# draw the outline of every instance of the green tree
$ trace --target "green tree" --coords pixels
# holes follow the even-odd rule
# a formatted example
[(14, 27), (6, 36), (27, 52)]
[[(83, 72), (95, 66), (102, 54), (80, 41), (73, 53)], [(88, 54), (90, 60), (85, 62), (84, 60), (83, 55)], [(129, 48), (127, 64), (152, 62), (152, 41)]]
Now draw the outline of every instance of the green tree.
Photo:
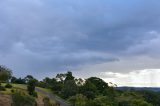
[(101, 79), (96, 77), (91, 77), (86, 80), (89, 81), (96, 86), (97, 90), (101, 93), (103, 93), (103, 91), (107, 88), (109, 88), (108, 83), (107, 83)]
[(70, 80), (74, 80), (75, 77), (71, 74), (73, 73), (69, 71), (66, 73), (65, 83), (66, 82)]
[[(21, 78), (16, 79), (18, 78), (14, 79), (11, 79), (12, 83), (21, 84), (26, 84), (26, 80), (20, 77)], [(14, 82), (13, 83), (13, 81), (14, 81)]]
[(62, 74), (57, 74), (56, 77), (57, 81), (61, 81), (59, 82), (64, 83), (65, 77), (66, 79), (66, 74), (64, 74), (60, 73)]
[(68, 98), (68, 97), (76, 95), (76, 94), (78, 90), (77, 86), (74, 80), (69, 80), (65, 82), (64, 87), (62, 90), (62, 93), (64, 98)]
[(84, 95), (80, 94), (76, 94), (78, 95), (73, 96), (68, 99), (68, 101), (74, 105), (75, 106), (86, 106), (87, 99)]
[(92, 100), (90, 100), (88, 101), (86, 106), (117, 106), (117, 103), (115, 101), (111, 101), (113, 100), (106, 96), (98, 96)]
[(28, 81), (27, 89), (29, 94), (30, 95), (34, 95), (35, 91), (36, 80), (32, 79)]
[(95, 85), (89, 81), (87, 80), (83, 86), (81, 87), (80, 88), (80, 93), (81, 93), (87, 97), (87, 98), (91, 99), (95, 98), (96, 94), (97, 94), (97, 90)]
[(15, 83), (17, 79), (16, 77), (12, 76), (11, 79), (11, 83)]
[(160, 106), (160, 93), (159, 92), (155, 92), (143, 90), (143, 91), (138, 92), (141, 93), (145, 101), (147, 101), (149, 103), (153, 104), (155, 106)]
[(129, 102), (129, 106), (154, 106), (152, 104), (148, 103), (147, 102), (143, 100), (141, 100), (137, 99), (139, 100), (135, 99)]
[(3, 82), (8, 82), (9, 80), (12, 76), (12, 71), (10, 69), (3, 66), (0, 66), (0, 83)]
[(28, 75), (24, 78), (27, 84), (28, 83), (30, 79), (31, 80), (35, 78), (31, 75)]

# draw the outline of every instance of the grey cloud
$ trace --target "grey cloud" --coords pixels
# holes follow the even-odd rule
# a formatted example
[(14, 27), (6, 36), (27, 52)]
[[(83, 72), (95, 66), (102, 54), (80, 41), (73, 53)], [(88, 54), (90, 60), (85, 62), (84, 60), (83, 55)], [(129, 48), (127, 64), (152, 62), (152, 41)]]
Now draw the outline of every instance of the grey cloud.
[[(119, 57), (121, 57), (122, 53), (126, 53), (134, 55), (133, 51), (135, 50), (139, 51), (137, 45), (141, 45), (144, 41), (148, 41), (157, 37), (158, 36), (152, 35), (147, 33), (153, 30), (159, 32), (160, 22), (160, 14), (159, 12), (160, 2), (156, 1), (144, 0), (136, 0), (132, 1), (128, 0), (123, 1), (115, 0), (100, 0), (87, 0), (89, 1), (81, 0), (72, 0), (68, 1), (64, 0), (22, 0), (2, 0), (0, 4), (0, 57), (2, 61), (0, 63), (8, 65), (19, 71), (24, 70), (29, 73), (32, 73), (32, 71), (37, 70), (41, 72), (44, 70), (48, 70), (48, 72), (59, 70), (65, 70), (68, 66), (76, 68), (76, 67), (88, 64), (98, 64), (108, 62), (119, 61)], [(140, 54), (137, 51), (136, 55)], [(147, 45), (151, 47), (154, 45)], [(134, 49), (129, 49), (133, 47)]]

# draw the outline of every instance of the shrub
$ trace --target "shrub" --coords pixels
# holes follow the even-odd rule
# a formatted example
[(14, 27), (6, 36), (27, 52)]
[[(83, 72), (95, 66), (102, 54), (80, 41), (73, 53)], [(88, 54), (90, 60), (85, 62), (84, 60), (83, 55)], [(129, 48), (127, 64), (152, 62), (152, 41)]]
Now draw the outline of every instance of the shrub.
[(33, 95), (33, 94), (35, 91), (36, 80), (32, 79), (28, 81), (27, 89), (29, 94), (29, 95)]
[(69, 102), (75, 106), (86, 106), (87, 99), (84, 95), (80, 94), (75, 95), (77, 96), (73, 96), (68, 99)]
[(34, 98), (28, 95), (25, 95), (25, 93), (17, 91), (13, 94), (12, 95), (12, 106), (37, 106), (37, 104)]
[(8, 83), (5, 85), (5, 88), (12, 88), (12, 85)]
[(45, 97), (43, 98), (44, 106), (50, 106), (50, 99), (48, 97)]
[(49, 98), (47, 97), (45, 97), (43, 98), (44, 106), (61, 106), (54, 103), (51, 103)]
[(131, 106), (152, 106), (152, 104), (145, 102), (147, 101), (141, 100), (135, 100), (137, 99), (130, 101), (129, 104)]
[(1, 86), (0, 87), (0, 91), (5, 91), (6, 90), (5, 87)]
[(32, 96), (37, 98), (38, 96), (37, 92), (33, 92)]
[(14, 89), (11, 89), (11, 92), (14, 93), (15, 92)]

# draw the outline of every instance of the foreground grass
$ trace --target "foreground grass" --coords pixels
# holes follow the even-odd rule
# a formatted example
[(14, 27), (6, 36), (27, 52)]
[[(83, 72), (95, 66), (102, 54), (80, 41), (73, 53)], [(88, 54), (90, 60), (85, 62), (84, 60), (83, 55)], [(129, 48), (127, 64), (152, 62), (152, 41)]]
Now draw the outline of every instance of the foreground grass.
[[(10, 95), (8, 94), (12, 94), (12, 91), (10, 90), (17, 90), (22, 91), (26, 93), (27, 92), (26, 89), (27, 91), (27, 86), (22, 84), (10, 84), (14, 87), (10, 88), (4, 88), (7, 90), (3, 91), (0, 91), (0, 93), (6, 94)], [(1, 86), (5, 86), (6, 84), (7, 83), (2, 83)]]
[[(11, 90), (19, 90), (24, 92), (28, 92), (26, 91), (27, 89), (27, 85), (23, 84), (10, 84), (14, 87), (10, 88), (6, 88), (6, 90), (4, 91), (0, 91), (1, 93), (6, 94), (11, 94), (12, 93)], [(39, 87), (35, 87), (43, 91), (48, 93), (52, 93), (53, 92), (49, 89)], [(44, 95), (39, 92), (38, 93), (38, 94), (44, 97), (46, 96)], [(3, 86), (4, 86), (7, 84), (5, 83), (0, 84)]]
[[(24, 89), (22, 90), (27, 90), (27, 85), (23, 84), (12, 84), (13, 88)], [(50, 93), (51, 93), (53, 92), (49, 89), (39, 87), (35, 87), (39, 89), (40, 89), (45, 92)]]
[(23, 84), (12, 84), (13, 88), (17, 88), (25, 90), (27, 90), (27, 85)]
[[(3, 91), (0, 91), (0, 96), (3, 95), (8, 95), (8, 96), (12, 94), (12, 90), (16, 91), (16, 90), (24, 92), (26, 94), (28, 94), (27, 89), (27, 85), (23, 84), (11, 84), (12, 86), (12, 88), (4, 88), (7, 90)], [(38, 98), (35, 98), (38, 104), (43, 104), (43, 98), (47, 96), (39, 92), (37, 92), (38, 94)], [(52, 93), (51, 90), (43, 88), (37, 87), (35, 87), (47, 93)], [(50, 100), (51, 103), (55, 104), (55, 101), (54, 100)], [(6, 84), (7, 83), (2, 83), (1, 86), (5, 86)], [(1, 98), (1, 99), (5, 99), (3, 98), (5, 97)], [(37, 105), (40, 106), (42, 105)]]
[[(7, 94), (8, 95), (12, 94), (11, 90), (17, 90), (22, 91), (26, 93), (27, 93), (27, 85), (23, 84), (11, 84), (12, 86), (12, 88), (6, 88), (6, 90), (4, 91), (0, 91), (0, 93)], [(49, 89), (39, 87), (35, 87), (37, 88), (47, 93), (53, 94), (51, 93), (53, 92)], [(41, 93), (42, 92), (38, 92), (37, 91), (38, 95), (42, 98), (47, 96)], [(4, 86), (7, 84), (5, 83), (3, 83), (0, 85)], [(51, 100), (52, 104), (53, 103), (56, 101)]]
[(11, 89), (8, 89), (8, 88), (4, 91), (0, 91), (0, 93), (8, 95), (11, 94)]

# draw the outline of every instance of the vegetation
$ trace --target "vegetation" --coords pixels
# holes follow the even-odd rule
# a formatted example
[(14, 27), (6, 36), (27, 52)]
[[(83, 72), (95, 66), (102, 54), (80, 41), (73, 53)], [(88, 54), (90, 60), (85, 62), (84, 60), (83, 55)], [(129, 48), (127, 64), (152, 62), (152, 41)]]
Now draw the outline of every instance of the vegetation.
[(12, 85), (8, 83), (5, 85), (5, 88), (12, 88)]
[(12, 106), (37, 106), (37, 104), (34, 98), (30, 96), (25, 94), (25, 93), (17, 91), (16, 92), (12, 94), (12, 102), (13, 100)]
[(0, 83), (3, 82), (8, 82), (12, 75), (12, 71), (9, 69), (5, 67), (0, 65)]
[(1, 83), (0, 86), (0, 91), (5, 91), (6, 90), (4, 86), (1, 86)]
[(61, 97), (65, 99), (69, 102), (74, 106), (160, 106), (160, 93), (158, 93), (150, 91), (144, 91), (128, 90), (117, 90), (116, 87), (117, 85), (111, 83), (112, 85), (113, 86), (109, 86), (108, 83), (107, 83), (101, 79), (96, 77), (91, 77), (87, 79), (83, 80), (82, 78), (75, 78), (72, 74), (72, 72), (68, 72), (64, 74), (63, 73), (59, 74), (57, 74), (56, 78), (45, 78), (43, 81), (39, 82), (38, 86), (50, 89), (55, 93)]
[[(53, 93), (59, 96), (67, 101), (74, 106), (160, 106), (160, 92), (156, 92), (143, 90), (136, 90), (132, 89), (126, 90), (120, 90), (116, 89), (116, 85), (111, 83), (109, 84), (100, 78), (95, 77), (91, 77), (87, 79), (77, 78), (74, 77), (71, 72), (57, 74), (56, 77), (50, 78), (47, 77), (41, 81), (38, 81), (37, 79), (30, 75), (28, 75), (24, 78), (18, 78), (11, 76), (11, 71), (7, 68), (1, 66), (0, 69), (0, 81), (3, 82), (7, 82), (4, 86), (0, 85), (0, 90), (6, 90), (10, 89), (11, 93), (12, 91), (12, 96), (13, 106), (35, 106), (36, 104), (35, 97), (39, 97), (35, 91), (35, 87), (37, 87), (41, 89), (46, 92)], [(55, 106), (59, 104), (50, 102), (50, 98), (45, 97), (43, 100), (44, 104), (44, 106)], [(14, 88), (19, 88), (28, 90), (26, 92), (20, 91), (22, 92), (16, 91), (18, 90)], [(8, 83), (10, 78), (11, 80), (12, 85)], [(108, 86), (111, 85), (113, 86)]]
[(46, 98), (43, 98), (44, 106), (59, 106), (55, 103), (52, 103), (48, 97), (44, 97)]
[(35, 91), (36, 81), (34, 79), (30, 79), (27, 84), (28, 84), (27, 87), (27, 88), (29, 95), (31, 95), (35, 97), (37, 97), (37, 93)]
[(5, 91), (5, 87), (1, 86), (1, 83), (4, 82), (8, 82), (12, 75), (12, 74), (11, 70), (3, 66), (0, 66), (0, 91)]

